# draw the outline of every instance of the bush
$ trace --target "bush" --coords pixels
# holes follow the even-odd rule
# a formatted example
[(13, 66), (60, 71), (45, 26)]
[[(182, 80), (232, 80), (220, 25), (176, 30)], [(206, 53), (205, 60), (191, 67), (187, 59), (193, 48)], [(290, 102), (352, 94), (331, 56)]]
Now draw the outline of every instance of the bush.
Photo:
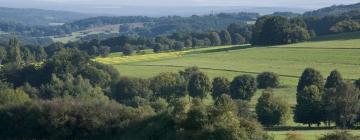
[(288, 104), (283, 100), (279, 98), (274, 97), (274, 96), (272, 92), (273, 91), (268, 90), (264, 91), (260, 98), (259, 97), (258, 102), (256, 106), (256, 112), (258, 117), (258, 121), (262, 124), (266, 126), (270, 126), (277, 125), (287, 122), (286, 121), (289, 117), (289, 110), (290, 112), (289, 104)]
[(229, 90), (230, 84), (230, 83), (228, 79), (224, 77), (217, 77), (213, 79), (212, 86), (212, 95), (215, 100), (217, 98), (224, 94), (228, 94), (229, 96), (230, 92), (230, 88)]
[(230, 87), (231, 97), (234, 99), (251, 100), (251, 99), (255, 93), (257, 89), (257, 87), (256, 82), (254, 77), (250, 75), (242, 75), (234, 78), (234, 79), (231, 83)]
[(279, 79), (279, 75), (275, 74), (277, 73), (269, 72), (264, 72), (260, 74), (257, 77), (258, 88), (261, 89), (271, 88), (275, 88), (279, 86), (280, 84)]
[(207, 75), (201, 72), (199, 73), (193, 74), (190, 79), (188, 85), (188, 91), (190, 96), (194, 98), (198, 97), (202, 99), (206, 97), (210, 91), (211, 89), (211, 84), (209, 79)]

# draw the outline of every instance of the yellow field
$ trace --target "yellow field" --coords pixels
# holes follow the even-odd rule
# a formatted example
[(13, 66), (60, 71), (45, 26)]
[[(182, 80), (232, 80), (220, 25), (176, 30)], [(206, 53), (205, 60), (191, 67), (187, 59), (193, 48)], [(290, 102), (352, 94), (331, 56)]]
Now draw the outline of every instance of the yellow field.
[(157, 60), (167, 58), (172, 58), (182, 56), (190, 52), (191, 51), (181, 51), (177, 52), (170, 52), (154, 54), (137, 55), (131, 56), (114, 56), (103, 58), (99, 57), (94, 60), (105, 64), (109, 64), (113, 65), (126, 63), (137, 62), (149, 61), (153, 60)]

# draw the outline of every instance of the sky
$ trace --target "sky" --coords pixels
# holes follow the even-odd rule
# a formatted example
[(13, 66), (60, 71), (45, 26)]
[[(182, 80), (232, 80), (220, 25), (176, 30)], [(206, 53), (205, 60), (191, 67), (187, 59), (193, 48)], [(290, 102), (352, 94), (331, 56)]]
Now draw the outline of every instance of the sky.
[[(359, 2), (359, 0), (0, 0), (0, 7), (29, 8), (35, 8), (53, 10), (73, 11), (90, 14), (99, 14), (122, 15), (140, 15), (153, 16), (176, 15), (188, 15), (209, 13), (210, 11), (221, 12), (255, 12), (263, 14), (271, 13), (277, 11), (286, 11), (299, 13), (333, 5), (346, 4), (351, 4)], [(270, 6), (272, 9), (265, 8)], [(256, 7), (256, 10), (251, 8)], [(212, 7), (205, 7), (207, 6), (214, 6)], [(259, 9), (260, 6), (263, 9)]]
[(30, 6), (33, 5), (35, 9), (37, 5), (41, 6), (42, 5), (76, 5), (91, 6), (114, 7), (119, 7), (128, 5), (139, 6), (242, 6), (265, 7), (288, 7), (307, 8), (307, 9), (324, 7), (336, 4), (349, 4), (359, 2), (359, 0), (0, 0), (0, 5), (13, 4), (26, 5)]

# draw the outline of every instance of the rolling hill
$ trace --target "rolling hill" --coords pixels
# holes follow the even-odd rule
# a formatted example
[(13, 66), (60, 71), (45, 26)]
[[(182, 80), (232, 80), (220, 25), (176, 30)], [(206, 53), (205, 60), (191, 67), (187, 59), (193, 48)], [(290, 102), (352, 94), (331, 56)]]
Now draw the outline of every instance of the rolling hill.
[(12, 22), (19, 23), (26, 25), (55, 25), (74, 21), (90, 17), (92, 15), (83, 14), (81, 13), (62, 11), (43, 10), (39, 9), (28, 9), (14, 8), (10, 8), (0, 7), (0, 21)]
[(334, 5), (330, 7), (327, 7), (312, 11), (306, 12), (302, 15), (307, 16), (315, 16), (322, 17), (330, 15), (337, 15), (348, 12), (355, 10), (360, 10), (360, 3), (355, 3), (357, 4), (347, 5)]

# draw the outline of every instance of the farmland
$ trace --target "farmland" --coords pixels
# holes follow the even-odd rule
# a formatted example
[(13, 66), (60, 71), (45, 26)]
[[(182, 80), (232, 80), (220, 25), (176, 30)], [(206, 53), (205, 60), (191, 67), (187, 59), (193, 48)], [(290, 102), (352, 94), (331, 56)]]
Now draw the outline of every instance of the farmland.
[[(345, 79), (349, 80), (353, 80), (360, 77), (360, 45), (360, 32), (352, 33), (328, 36), (317, 38), (312, 41), (302, 43), (287, 45), (261, 47), (239, 46), (222, 46), (218, 47), (197, 49), (174, 53), (175, 52), (157, 54), (137, 55), (125, 57), (118, 55), (113, 55), (107, 58), (98, 58), (97, 61), (114, 65), (120, 72), (122, 76), (146, 77), (148, 78), (163, 72), (176, 72), (190, 66), (197, 66), (200, 68), (212, 78), (218, 76), (223, 76), (231, 79), (235, 76), (242, 74), (248, 74), (255, 75), (262, 72), (267, 71), (275, 72), (279, 74), (281, 78), (281, 88), (274, 90), (276, 95), (286, 99), (293, 107), (296, 103), (296, 87), (298, 79), (304, 69), (308, 67), (314, 68), (322, 72), (325, 79), (332, 69), (336, 69), (340, 71)], [(297, 131), (306, 136), (314, 139), (320, 135), (326, 134), (326, 130), (318, 133), (313, 131)], [(281, 139), (288, 132), (284, 131), (275, 131), (270, 134), (278, 134), (275, 138)], [(258, 91), (250, 103), (253, 108), (262, 91)], [(286, 125), (289, 126), (304, 126), (301, 124), (296, 124), (290, 119)]]

